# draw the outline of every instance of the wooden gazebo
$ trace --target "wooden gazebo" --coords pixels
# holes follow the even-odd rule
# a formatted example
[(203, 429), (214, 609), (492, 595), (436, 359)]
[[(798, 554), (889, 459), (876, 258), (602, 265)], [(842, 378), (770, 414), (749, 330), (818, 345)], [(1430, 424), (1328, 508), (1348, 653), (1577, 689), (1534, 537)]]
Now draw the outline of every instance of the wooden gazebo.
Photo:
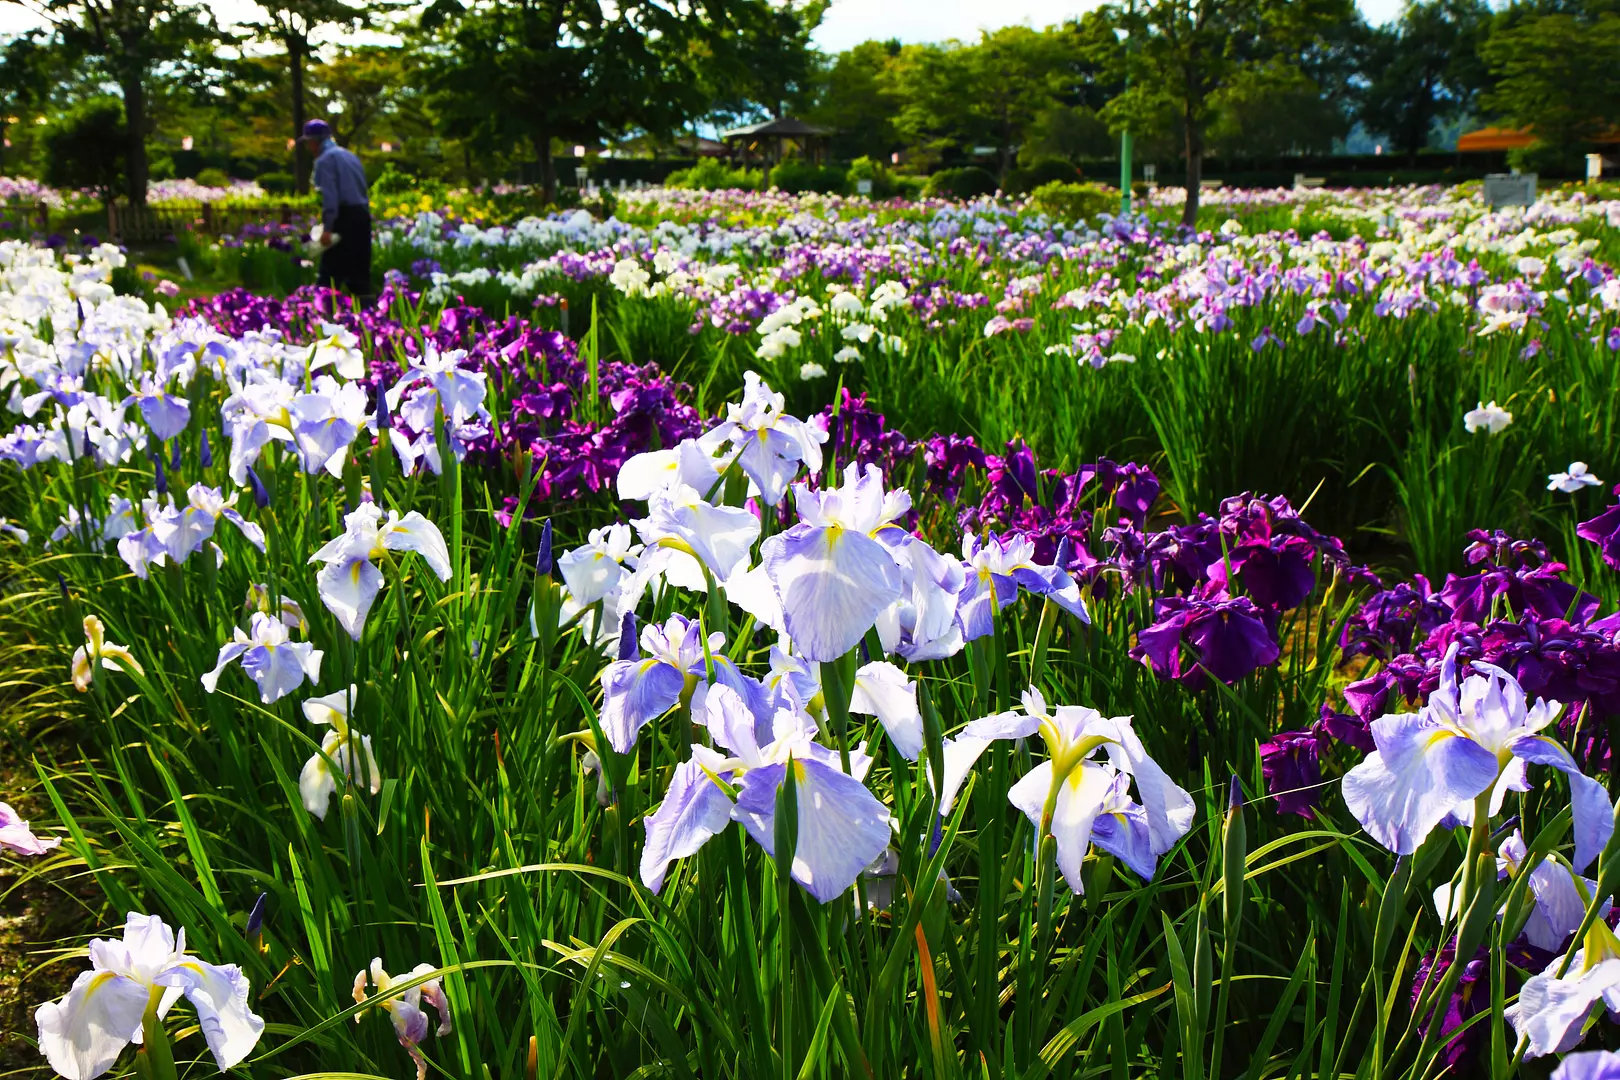
[(736, 160), (743, 164), (756, 163), (774, 164), (797, 154), (809, 163), (823, 164), (827, 157), (831, 130), (790, 117), (785, 117), (722, 132), (721, 138)]

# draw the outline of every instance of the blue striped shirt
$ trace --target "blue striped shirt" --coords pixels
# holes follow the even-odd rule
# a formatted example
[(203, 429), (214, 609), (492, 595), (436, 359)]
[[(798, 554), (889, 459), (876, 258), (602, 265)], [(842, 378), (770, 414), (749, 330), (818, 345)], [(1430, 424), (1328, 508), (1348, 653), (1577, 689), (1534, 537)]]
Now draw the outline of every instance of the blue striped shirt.
[(321, 195), (323, 225), (329, 230), (334, 227), (339, 207), (348, 205), (369, 206), (368, 187), (363, 167), (355, 154), (328, 141), (314, 163), (313, 180)]

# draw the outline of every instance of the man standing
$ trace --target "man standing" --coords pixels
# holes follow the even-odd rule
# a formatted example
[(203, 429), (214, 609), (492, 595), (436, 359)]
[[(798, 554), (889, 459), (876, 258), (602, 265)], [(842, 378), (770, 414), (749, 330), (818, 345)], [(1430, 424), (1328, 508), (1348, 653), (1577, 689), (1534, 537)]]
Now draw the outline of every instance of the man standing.
[(367, 179), (356, 154), (335, 144), (330, 126), (324, 120), (312, 119), (303, 128), (303, 141), (314, 159), (313, 178), (321, 197), (323, 232), (320, 242), (322, 247), (317, 281), (319, 285), (346, 289), (361, 297), (371, 294), (371, 255), (372, 239)]

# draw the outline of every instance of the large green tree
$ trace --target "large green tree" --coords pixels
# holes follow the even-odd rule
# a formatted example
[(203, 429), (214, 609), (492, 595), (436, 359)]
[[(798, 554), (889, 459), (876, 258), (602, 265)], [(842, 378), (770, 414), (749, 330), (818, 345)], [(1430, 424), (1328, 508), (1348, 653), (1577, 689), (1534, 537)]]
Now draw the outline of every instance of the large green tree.
[[(255, 0), (266, 18), (248, 25), (259, 37), (279, 43), (285, 51), (288, 68), (291, 136), (297, 140), (308, 117), (307, 71), (313, 52), (312, 36), (324, 29), (356, 28), (371, 19), (369, 6), (338, 0)], [(295, 189), (300, 194), (308, 192), (312, 161), (302, 142), (297, 141), (294, 150)]]
[(721, 63), (700, 63), (699, 70), (710, 84), (711, 116), (722, 123), (751, 121), (763, 113), (775, 118), (803, 111), (812, 101), (817, 89), (822, 58), (811, 43), (811, 36), (820, 24), (832, 0), (785, 0), (777, 4), (745, 4), (734, 7), (716, 42), (704, 41), (698, 47), (704, 50), (719, 48)]
[(1182, 221), (1189, 226), (1196, 223), (1208, 128), (1220, 105), (1220, 93), (1266, 65), (1275, 70), (1308, 54), (1331, 32), (1356, 18), (1353, 0), (1125, 0), (1101, 8), (1099, 21), (1117, 32), (1118, 42), (1094, 39), (1109, 58), (1129, 75), (1129, 88), (1111, 102), (1105, 114), (1117, 130), (1172, 113), (1183, 133), (1187, 193)]
[(1071, 25), (1036, 30), (1021, 25), (986, 32), (974, 43), (950, 42), (940, 46), (911, 46), (900, 51), (890, 78), (899, 107), (894, 123), (901, 137), (926, 157), (951, 149), (964, 151), (980, 145), (994, 149), (999, 177), (1004, 182), (1022, 145), (1044, 111), (1072, 97), (1072, 85), (1083, 62), (1083, 49)]
[(1474, 111), (1485, 73), (1478, 53), (1492, 15), (1484, 0), (1422, 0), (1407, 5), (1397, 23), (1369, 30), (1361, 67), (1365, 80), (1358, 117), (1368, 129), (1386, 135), (1395, 147), (1413, 157), (1428, 144), (1436, 122), (1456, 120)]
[(5, 143), (10, 127), (10, 119), (39, 111), (48, 103), (50, 91), (63, 59), (62, 51), (52, 36), (39, 29), (18, 35), (0, 44), (0, 169), (4, 168)]
[(593, 143), (635, 132), (664, 136), (710, 110), (713, 86), (727, 83), (742, 61), (738, 30), (770, 6), (766, 0), (621, 0), (613, 5), (593, 0), (471, 0), (435, 0), (423, 15), (425, 72), (433, 106), (451, 134), (487, 152), (503, 152), (516, 143), (527, 143), (536, 159), (547, 198), (556, 190), (553, 140)]
[(895, 70), (903, 48), (899, 42), (869, 40), (838, 54), (822, 67), (815, 103), (808, 110), (805, 118), (833, 129), (832, 148), (835, 157), (852, 160), (864, 156), (884, 161), (903, 144), (894, 122), (901, 106)]
[(66, 45), (95, 64), (119, 90), (124, 110), (123, 152), (126, 192), (132, 203), (144, 205), (150, 176), (146, 140), (154, 125), (147, 102), (152, 81), (161, 74), (168, 77), (213, 64), (213, 56), (222, 37), (208, 9), (189, 0), (0, 0), (30, 11), (53, 25)]
[(1620, 124), (1620, 17), (1606, 5), (1592, 5), (1583, 10), (1557, 10), (1546, 13), (1509, 12), (1492, 31), (1480, 50), (1495, 84), (1482, 100), (1485, 107), (1507, 124), (1533, 129), (1537, 142), (1520, 160), (1531, 167), (1571, 167), (1596, 139), (1613, 133)]

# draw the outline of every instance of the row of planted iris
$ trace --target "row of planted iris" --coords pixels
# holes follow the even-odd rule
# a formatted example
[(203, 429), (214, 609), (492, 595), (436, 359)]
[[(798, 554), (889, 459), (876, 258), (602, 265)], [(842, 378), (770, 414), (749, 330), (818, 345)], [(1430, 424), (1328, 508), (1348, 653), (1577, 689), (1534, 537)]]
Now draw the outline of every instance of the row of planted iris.
[[(138, 1065), (165, 1076), (198, 1033), (220, 1067), (392, 1069), (374, 1026), (335, 1023), (381, 1006), (419, 1072), (563, 1074), (652, 1068), (680, 1074), (1046, 1075), (1086, 1055), (1128, 1072), (1192, 1076), (1360, 1068), (1422, 1076), (1440, 1060), (1491, 1068), (1576, 1048), (1620, 971), (1607, 905), (1619, 870), (1607, 776), (1616, 680), (1615, 619), (1596, 596), (1620, 555), (1620, 506), (1575, 528), (1599, 548), (1577, 580), (1538, 543), (1478, 533), (1461, 574), (1383, 583), (1279, 497), (1239, 496), (1174, 525), (1153, 471), (1109, 462), (1045, 471), (1023, 443), (989, 455), (970, 437), (905, 438), (856, 395), (802, 422), (756, 373), (715, 421), (684, 386), (551, 332), (392, 288), (368, 311), (321, 292), (281, 301), (231, 294), (173, 319), (106, 286), (119, 253), (105, 248), (68, 267), (41, 249), (0, 244), (8, 394), (19, 425), (2, 439), (20, 631), (80, 645), (31, 676), (87, 694), (86, 759), (40, 769), (58, 828), (38, 837), (7, 812), (10, 847), (89, 872), (128, 919), (124, 940), (92, 942), (90, 971), (38, 1014), (40, 1049), (64, 1077), (99, 1076), (136, 1040)], [(1244, 792), (1265, 787), (1287, 815), (1246, 813)], [(1324, 775), (1350, 753), (1341, 799), (1324, 798)], [(218, 966), (190, 955), (162, 917), (184, 926)], [(181, 995), (195, 1008), (194, 1028), (164, 1022)], [(437, 960), (391, 978), (379, 957)], [(1505, 411), (1480, 407), (1470, 425), (1497, 430)]]
[[(1340, 492), (1325, 510), (1334, 528), (1397, 531), (1430, 573), (1457, 567), (1467, 529), (1482, 520), (1538, 529), (1559, 504), (1536, 480), (1577, 460), (1612, 471), (1607, 444), (1617, 418), (1614, 354), (1620, 347), (1620, 290), (1609, 262), (1620, 204), (1574, 195), (1491, 213), (1477, 200), (1424, 189), (1295, 202), (1295, 225), (1252, 229), (1232, 218), (1213, 231), (1187, 235), (1148, 218), (1064, 224), (997, 202), (889, 211), (851, 201), (766, 195), (645, 193), (649, 215), (674, 204), (681, 214), (635, 225), (578, 213), (498, 228), (448, 223), (430, 214), (384, 233), (379, 248), (395, 287), (420, 287), (430, 302), (472, 301), (490, 310), (521, 310), (566, 333), (605, 313), (616, 355), (656, 359), (704, 393), (756, 366), (803, 412), (818, 408), (842, 386), (906, 407), (901, 422), (914, 437), (932, 430), (969, 431), (992, 446), (1023, 436), (1046, 457), (1072, 465), (1098, 456), (1156, 458), (1177, 507), (1210, 510), (1231, 490), (1258, 485), (1304, 500), (1320, 482)], [(1520, 421), (1504, 438), (1477, 439), (1465, 416), (1492, 403)], [(1322, 230), (1338, 221), (1361, 228), (1335, 237)], [(762, 224), (759, 201), (777, 214)]]

